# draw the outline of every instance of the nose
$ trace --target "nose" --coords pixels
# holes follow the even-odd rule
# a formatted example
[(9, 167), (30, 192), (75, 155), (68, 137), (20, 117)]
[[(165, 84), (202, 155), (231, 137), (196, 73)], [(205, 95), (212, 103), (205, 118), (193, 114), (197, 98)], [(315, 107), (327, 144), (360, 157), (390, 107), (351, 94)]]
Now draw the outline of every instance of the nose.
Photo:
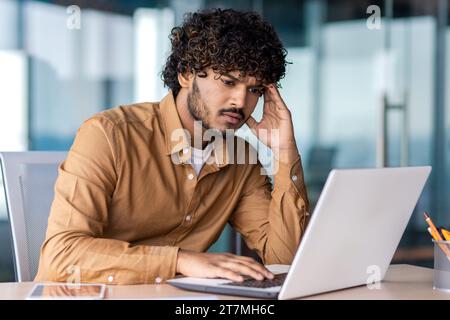
[(245, 105), (247, 92), (245, 88), (238, 88), (236, 87), (233, 91), (231, 101), (231, 105), (236, 108), (241, 109), (243, 109)]

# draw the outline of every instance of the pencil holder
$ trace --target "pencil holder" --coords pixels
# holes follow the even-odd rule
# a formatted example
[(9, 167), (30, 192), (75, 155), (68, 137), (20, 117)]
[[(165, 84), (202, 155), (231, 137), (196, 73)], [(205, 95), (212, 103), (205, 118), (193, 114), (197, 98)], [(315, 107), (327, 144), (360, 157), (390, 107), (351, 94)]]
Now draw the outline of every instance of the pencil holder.
[(450, 241), (437, 241), (433, 240), (434, 246), (434, 272), (433, 289), (438, 290), (442, 290), (450, 292)]

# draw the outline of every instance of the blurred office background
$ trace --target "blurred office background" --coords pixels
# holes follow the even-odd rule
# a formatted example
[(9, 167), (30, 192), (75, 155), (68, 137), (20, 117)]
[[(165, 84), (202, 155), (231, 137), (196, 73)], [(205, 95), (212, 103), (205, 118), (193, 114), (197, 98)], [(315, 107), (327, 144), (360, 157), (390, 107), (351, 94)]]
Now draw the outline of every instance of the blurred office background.
[[(289, 65), (287, 75), (282, 81), (282, 95), (292, 111), (298, 144), (302, 155), (309, 193), (314, 207), (330, 168), (432, 165), (433, 171), (392, 262), (431, 266), (433, 250), (421, 213), (426, 209), (438, 224), (450, 227), (450, 183), (449, 141), (450, 133), (450, 87), (448, 78), (450, 71), (450, 30), (448, 19), (448, 0), (223, 0), (136, 0), (128, 1), (78, 0), (30, 1), (0, 0), (0, 151), (50, 150), (68, 150), (81, 123), (95, 113), (108, 108), (139, 101), (159, 101), (167, 91), (163, 86), (159, 74), (170, 47), (168, 37), (171, 28), (181, 22), (185, 12), (217, 7), (257, 11), (274, 25), (288, 50)], [(3, 188), (0, 192), (0, 281), (14, 281), (12, 249)], [(211, 251), (230, 251), (246, 253), (230, 229), (226, 229)], [(244, 127), (239, 134), (249, 136)]]

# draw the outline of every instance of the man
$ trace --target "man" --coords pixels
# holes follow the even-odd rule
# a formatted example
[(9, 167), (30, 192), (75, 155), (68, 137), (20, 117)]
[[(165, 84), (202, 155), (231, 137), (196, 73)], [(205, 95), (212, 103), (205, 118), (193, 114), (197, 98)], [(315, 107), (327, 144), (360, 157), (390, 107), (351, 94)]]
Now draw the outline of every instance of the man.
[[(285, 75), (286, 52), (272, 27), (256, 14), (217, 9), (189, 14), (182, 26), (173, 29), (171, 33), (172, 50), (162, 74), (164, 82), (170, 89), (168, 95), (159, 103), (142, 103), (110, 109), (93, 116), (80, 127), (66, 160), (60, 165), (45, 243), (42, 247), (37, 280), (96, 282), (114, 284), (160, 283), (179, 274), (200, 277), (221, 277), (241, 282), (246, 275), (261, 280), (274, 277), (267, 269), (253, 259), (229, 254), (214, 254), (204, 252), (218, 239), (227, 222), (241, 234), (249, 248), (255, 250), (265, 264), (290, 264), (307, 223), (309, 206), (290, 113), (282, 99), (275, 84)], [(252, 150), (247, 142), (227, 134), (241, 127), (245, 122), (260, 140), (273, 150), (277, 162), (273, 189), (269, 178), (262, 173), (260, 162), (239, 162), (238, 158)], [(251, 117), (260, 97), (264, 98), (264, 113), (260, 123)], [(211, 130), (220, 135), (206, 135)]]

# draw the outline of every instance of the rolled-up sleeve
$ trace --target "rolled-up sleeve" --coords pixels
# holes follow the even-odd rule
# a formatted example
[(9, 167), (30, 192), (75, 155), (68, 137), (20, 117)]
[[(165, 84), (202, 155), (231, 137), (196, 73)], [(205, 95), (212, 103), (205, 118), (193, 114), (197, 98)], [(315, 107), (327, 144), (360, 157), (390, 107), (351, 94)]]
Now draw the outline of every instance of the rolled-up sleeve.
[(293, 162), (288, 164), (279, 162), (277, 171), (274, 176), (274, 183), (273, 188), (269, 177), (261, 173), (261, 167), (259, 163), (253, 166), (245, 187), (243, 194), (230, 220), (231, 225), (242, 235), (248, 247), (256, 251), (265, 264), (290, 264), (292, 261), (305, 229), (309, 220), (309, 205), (300, 156)]
[(118, 177), (117, 168), (120, 160), (114, 139), (117, 131), (113, 122), (98, 115), (86, 121), (79, 129), (66, 159), (59, 167), (59, 172), (55, 187), (55, 196), (51, 207), (46, 238), (41, 250), (40, 262), (36, 281), (66, 281), (70, 279), (83, 282), (92, 282), (114, 284), (131, 284), (160, 282), (175, 276), (178, 247), (136, 245), (123, 241), (104, 237), (104, 230), (108, 223), (108, 213)]

